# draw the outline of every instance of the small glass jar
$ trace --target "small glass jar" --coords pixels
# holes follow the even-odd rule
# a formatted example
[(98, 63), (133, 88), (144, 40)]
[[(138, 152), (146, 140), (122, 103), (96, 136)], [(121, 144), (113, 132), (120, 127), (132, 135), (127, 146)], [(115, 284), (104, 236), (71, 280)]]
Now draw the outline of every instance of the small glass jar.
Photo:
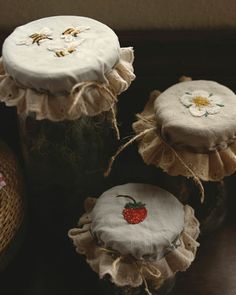
[(139, 141), (139, 152), (146, 164), (155, 166), (163, 171), (164, 186), (166, 190), (172, 192), (185, 204), (189, 204), (194, 208), (201, 225), (202, 232), (209, 232), (218, 229), (223, 222), (227, 213), (227, 191), (224, 179), (236, 172), (236, 159), (235, 154), (236, 148), (235, 135), (235, 95), (229, 88), (214, 81), (195, 80), (188, 79), (170, 87), (161, 93), (155, 90), (150, 94), (150, 98), (142, 113), (138, 114), (138, 120), (133, 123), (133, 128)]
[(132, 295), (152, 294), (161, 295), (168, 294), (174, 286), (176, 273), (186, 271), (193, 261), (199, 245), (197, 240), (199, 233), (199, 223), (194, 214), (194, 210), (188, 205), (183, 205), (169, 192), (153, 185), (133, 183), (116, 186), (104, 192), (98, 199), (88, 198), (85, 203), (85, 212), (79, 220), (78, 227), (72, 229), (67, 233), (76, 248), (76, 252), (85, 255), (87, 262), (98, 275), (101, 280), (101, 287), (103, 294)]
[(228, 210), (228, 197), (226, 185), (224, 180), (217, 182), (202, 182), (204, 189), (204, 199), (202, 203), (200, 199), (199, 189), (192, 179), (188, 179), (182, 176), (172, 177), (168, 175), (163, 173), (162, 182), (163, 187), (167, 190), (174, 194), (183, 204), (190, 204), (194, 208), (196, 216), (200, 223), (201, 233), (206, 234), (216, 230), (222, 226), (225, 220)]

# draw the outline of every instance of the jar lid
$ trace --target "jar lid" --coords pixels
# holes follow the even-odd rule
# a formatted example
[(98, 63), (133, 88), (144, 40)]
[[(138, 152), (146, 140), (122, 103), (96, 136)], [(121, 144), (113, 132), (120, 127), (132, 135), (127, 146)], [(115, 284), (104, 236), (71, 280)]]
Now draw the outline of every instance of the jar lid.
[(214, 81), (197, 80), (195, 81), (188, 81), (179, 83), (167, 89), (157, 97), (154, 103), (154, 110), (157, 119), (157, 123), (160, 127), (160, 133), (165, 142), (178, 149), (190, 150), (199, 153), (207, 153), (212, 151), (224, 149), (236, 139), (236, 97), (233, 91), (226, 87)]
[(184, 228), (184, 218), (185, 214), (184, 207), (172, 194), (158, 187), (145, 184), (128, 183), (124, 185), (116, 186), (105, 192), (98, 198), (94, 207), (91, 213), (91, 231), (93, 236), (97, 239), (100, 246), (107, 249), (111, 249), (119, 252), (122, 256), (131, 255), (137, 259), (143, 259), (151, 261), (155, 261), (164, 257), (170, 250), (174, 248), (177, 241)]
[(118, 39), (115, 33), (107, 26), (95, 20), (86, 17), (72, 16), (54, 16), (37, 20), (16, 28), (12, 34), (5, 40), (2, 52), (5, 71), (10, 76), (21, 86), (34, 89), (38, 91), (54, 93), (69, 93), (75, 84), (84, 81), (91, 81), (106, 82), (105, 74), (109, 72), (118, 62), (120, 55), (120, 47)]

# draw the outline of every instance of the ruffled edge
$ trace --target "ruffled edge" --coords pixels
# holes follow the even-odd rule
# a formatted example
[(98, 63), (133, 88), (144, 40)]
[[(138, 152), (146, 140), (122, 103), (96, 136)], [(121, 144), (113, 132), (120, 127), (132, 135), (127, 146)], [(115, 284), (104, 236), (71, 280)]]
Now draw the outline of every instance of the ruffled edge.
[(194, 211), (189, 205), (184, 205), (185, 217), (184, 229), (178, 238), (178, 244), (174, 245), (164, 257), (158, 261), (154, 262), (140, 261), (133, 259), (135, 258), (121, 256), (117, 251), (101, 248), (93, 236), (90, 230), (91, 222), (91, 212), (96, 201), (94, 198), (89, 198), (84, 202), (91, 205), (86, 207), (87, 211), (79, 220), (79, 228), (71, 229), (68, 233), (68, 235), (72, 240), (77, 252), (86, 256), (86, 261), (94, 271), (98, 274), (101, 279), (108, 275), (113, 283), (120, 287), (128, 286), (137, 287), (145, 283), (160, 287), (165, 280), (172, 277), (177, 271), (185, 271), (191, 264), (195, 257), (198, 245), (200, 244), (196, 241), (200, 233), (198, 220), (194, 217)]
[[(181, 175), (187, 177), (192, 177), (193, 175), (190, 170), (199, 178), (204, 181), (220, 181), (225, 177), (233, 174), (236, 170), (236, 142), (232, 143), (225, 149), (218, 150), (207, 153), (197, 153), (186, 150), (175, 149), (164, 141), (161, 137), (158, 125), (158, 121), (154, 112), (154, 108), (153, 104), (159, 93), (154, 91), (151, 95), (149, 100), (145, 107), (143, 112), (137, 115), (137, 121), (133, 123), (133, 129), (137, 135), (141, 136), (139, 145), (139, 152), (146, 164), (152, 164), (163, 169), (167, 173), (172, 176), (176, 176)], [(141, 135), (147, 129), (151, 130), (142, 136)]]
[(52, 121), (71, 120), (77, 119), (84, 115), (89, 116), (95, 116), (105, 111), (109, 111), (117, 101), (117, 95), (118, 95), (127, 89), (135, 78), (133, 67), (134, 56), (132, 47), (128, 47), (126, 48), (121, 48), (121, 53), (119, 61), (110, 72), (106, 74), (106, 83), (99, 83), (95, 81), (87, 81), (74, 85), (74, 86), (69, 95), (59, 96), (55, 96), (49, 93), (41, 93), (29, 88), (24, 88), (20, 86), (9, 76), (5, 73), (2, 60), (0, 60), (0, 100), (10, 107), (16, 107), (18, 114), (28, 115), (34, 112), (37, 120), (48, 119)]

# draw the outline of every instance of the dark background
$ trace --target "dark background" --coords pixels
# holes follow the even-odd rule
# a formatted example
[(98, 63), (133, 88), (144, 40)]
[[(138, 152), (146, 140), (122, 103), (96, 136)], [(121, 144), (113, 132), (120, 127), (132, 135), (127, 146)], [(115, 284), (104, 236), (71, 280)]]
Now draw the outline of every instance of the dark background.
[[(135, 61), (134, 65), (137, 78), (132, 84), (128, 91), (121, 95), (118, 104), (118, 117), (123, 138), (132, 134), (131, 124), (135, 119), (134, 114), (142, 110), (151, 90), (156, 89), (163, 90), (177, 82), (182, 74), (198, 79), (211, 79), (223, 84), (236, 91), (236, 31), (232, 30), (216, 31), (147, 31), (117, 32), (120, 39), (121, 46), (133, 46), (135, 50)], [(83, 257), (76, 254), (70, 241), (66, 239), (61, 242), (52, 236), (42, 234), (44, 230), (38, 231), (29, 221), (29, 225), (25, 241), (14, 260), (4, 273), (0, 274), (0, 294), (7, 295), (78, 295), (103, 294), (97, 275), (92, 272), (85, 262)], [(179, 275), (173, 295), (236, 295), (236, 281), (235, 277), (236, 269), (236, 223), (235, 212), (236, 208), (235, 193), (236, 176), (230, 176), (225, 181), (229, 198), (229, 212), (225, 223), (219, 230), (206, 236), (200, 236), (201, 246), (195, 261), (187, 272)], [(161, 186), (161, 177), (154, 167), (146, 167), (137, 153), (136, 144), (126, 150), (119, 158), (114, 166), (114, 170), (108, 182), (113, 184), (124, 183), (128, 181), (148, 181), (156, 177), (156, 183)], [(0, 105), (0, 135), (21, 157), (15, 110)], [(0, 43), (8, 35), (9, 31), (1, 32)]]

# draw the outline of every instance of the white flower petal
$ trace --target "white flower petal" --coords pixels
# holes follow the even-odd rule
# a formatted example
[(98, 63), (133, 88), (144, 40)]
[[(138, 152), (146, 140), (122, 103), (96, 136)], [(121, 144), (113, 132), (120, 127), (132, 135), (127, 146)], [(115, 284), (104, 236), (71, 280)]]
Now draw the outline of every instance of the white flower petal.
[(209, 96), (211, 94), (204, 90), (196, 90), (192, 92), (192, 95), (193, 97), (200, 96), (204, 98), (208, 98)]
[(212, 105), (214, 106), (210, 106), (206, 107), (206, 111), (210, 114), (212, 115), (213, 114), (219, 113), (221, 109), (221, 107), (216, 105)]
[(206, 115), (207, 113), (206, 107), (201, 107), (201, 108), (194, 105), (190, 106), (189, 110), (192, 115), (196, 117), (200, 117)]
[(73, 42), (67, 44), (66, 46), (70, 48), (70, 47), (74, 47), (75, 48), (82, 44), (85, 40), (86, 39), (81, 39), (77, 40)]
[(220, 97), (216, 95), (212, 95), (209, 99), (209, 101), (212, 103), (210, 104), (221, 105), (223, 106), (223, 102), (221, 98), (222, 97)]
[(52, 34), (52, 30), (46, 27), (45, 27), (38, 33), (40, 34), (44, 34), (48, 36)]
[(192, 103), (193, 97), (191, 95), (185, 94), (181, 97), (180, 96), (180, 100), (182, 104), (188, 107), (192, 105)]
[(69, 34), (65, 34), (67, 35), (62, 35), (61, 38), (64, 39), (66, 43), (73, 42), (75, 39), (76, 38)]
[(55, 42), (51, 42), (47, 47), (48, 50), (51, 51), (63, 50), (64, 49), (61, 44)]

